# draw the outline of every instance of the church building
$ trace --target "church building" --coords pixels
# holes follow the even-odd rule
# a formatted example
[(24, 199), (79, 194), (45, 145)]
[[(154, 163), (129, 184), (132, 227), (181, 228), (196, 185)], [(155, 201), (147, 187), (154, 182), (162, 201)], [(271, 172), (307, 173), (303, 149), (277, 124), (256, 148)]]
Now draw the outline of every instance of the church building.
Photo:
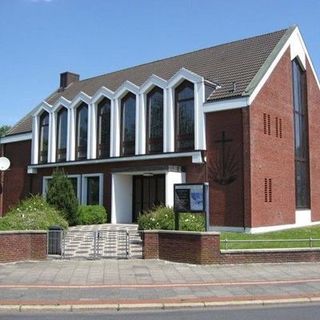
[(176, 183), (209, 183), (209, 230), (220, 231), (263, 232), (320, 223), (320, 87), (318, 78), (298, 27), (294, 26), (287, 29), (204, 49), (82, 80), (78, 74), (67, 72), (60, 74), (60, 86), (20, 121), (0, 140), (1, 154), (11, 161), (10, 170), (4, 172), (0, 197), (0, 216), (5, 214), (11, 206), (30, 194), (46, 194), (48, 184), (56, 167), (63, 169), (71, 180), (80, 204), (102, 204), (109, 214), (111, 223), (135, 223), (139, 214), (159, 204), (173, 206), (173, 188)]

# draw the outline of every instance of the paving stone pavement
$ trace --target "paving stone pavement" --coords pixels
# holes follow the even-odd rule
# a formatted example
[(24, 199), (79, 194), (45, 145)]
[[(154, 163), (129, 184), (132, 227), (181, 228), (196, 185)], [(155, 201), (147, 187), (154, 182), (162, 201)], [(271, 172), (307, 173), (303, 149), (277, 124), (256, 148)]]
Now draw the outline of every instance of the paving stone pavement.
[(259, 264), (237, 265), (208, 265), (202, 266), (167, 262), (159, 260), (143, 260), (139, 259), (119, 260), (102, 260), (50, 260), (39, 262), (27, 262), (4, 264), (0, 264), (0, 305), (17, 304), (86, 304), (153, 303), (175, 302), (180, 303), (206, 301), (232, 301), (274, 299), (272, 301), (291, 298), (320, 299), (320, 263)]
[(84, 258), (88, 259), (111, 258), (133, 258), (137, 259), (142, 258), (142, 242), (137, 230), (137, 225), (131, 224), (120, 224), (116, 225), (108, 224), (101, 224), (99, 225), (89, 225), (70, 227), (68, 231), (64, 234), (62, 242), (62, 248), (63, 258)]

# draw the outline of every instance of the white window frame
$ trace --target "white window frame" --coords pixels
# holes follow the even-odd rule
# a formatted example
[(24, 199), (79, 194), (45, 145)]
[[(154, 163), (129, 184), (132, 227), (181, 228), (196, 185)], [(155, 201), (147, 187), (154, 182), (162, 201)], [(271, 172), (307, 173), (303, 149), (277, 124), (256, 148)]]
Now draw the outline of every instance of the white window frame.
[(103, 180), (104, 176), (103, 173), (93, 173), (91, 174), (83, 174), (82, 177), (82, 199), (81, 203), (84, 205), (87, 205), (87, 178), (90, 177), (99, 177), (99, 205), (103, 205), (103, 185), (104, 181)]

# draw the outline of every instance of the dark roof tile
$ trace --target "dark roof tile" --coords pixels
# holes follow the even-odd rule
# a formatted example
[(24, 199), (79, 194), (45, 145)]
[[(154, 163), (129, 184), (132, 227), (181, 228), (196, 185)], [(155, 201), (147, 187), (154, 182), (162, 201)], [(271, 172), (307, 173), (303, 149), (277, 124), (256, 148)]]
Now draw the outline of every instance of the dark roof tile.
[[(212, 47), (144, 64), (118, 71), (75, 82), (63, 91), (56, 91), (46, 100), (49, 104), (53, 104), (62, 96), (69, 100), (71, 100), (81, 91), (91, 96), (102, 86), (114, 91), (124, 82), (128, 80), (140, 87), (152, 74), (154, 74), (166, 80), (168, 80), (183, 67), (203, 77), (207, 80), (213, 82), (217, 83), (222, 87), (211, 94), (208, 98), (209, 101), (233, 97), (242, 95), (249, 84), (263, 65), (268, 57), (285, 34), (289, 29), (279, 31)], [(30, 115), (28, 119), (24, 119), (11, 129), (10, 134), (14, 134), (31, 130), (31, 122)], [(236, 90), (232, 92), (233, 83), (236, 83)]]

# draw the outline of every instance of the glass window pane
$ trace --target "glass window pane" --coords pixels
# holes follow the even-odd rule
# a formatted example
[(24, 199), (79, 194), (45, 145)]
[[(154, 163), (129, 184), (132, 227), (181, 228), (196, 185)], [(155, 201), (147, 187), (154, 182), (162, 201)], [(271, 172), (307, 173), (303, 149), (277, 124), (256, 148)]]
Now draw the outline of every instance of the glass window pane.
[(58, 112), (57, 127), (58, 125), (57, 132), (57, 161), (65, 161), (66, 159), (67, 138), (67, 111), (64, 107)]
[(185, 81), (176, 89), (176, 151), (191, 150), (194, 148), (194, 87), (192, 83)]
[(135, 123), (136, 103), (136, 99), (134, 95), (130, 93), (122, 99), (121, 108), (121, 122), (122, 126), (121, 139), (121, 155), (131, 155), (135, 154)]
[(87, 177), (87, 205), (98, 205), (99, 203), (99, 177)]
[(296, 181), (296, 204), (297, 208), (310, 208), (310, 193), (309, 170), (309, 150), (308, 135), (307, 114), (306, 91), (305, 73), (301, 68), (297, 60), (294, 60), (292, 64), (293, 82), (293, 93), (294, 115), (294, 122), (295, 128), (294, 132), (295, 138), (295, 159)]
[(77, 112), (77, 145), (76, 158), (79, 159), (83, 159), (87, 157), (87, 143), (88, 123), (88, 106), (84, 103), (83, 103), (78, 107)]
[(163, 90), (156, 87), (148, 94), (147, 99), (147, 148), (147, 153), (155, 153), (163, 151)]
[(40, 128), (39, 147), (39, 162), (42, 163), (47, 162), (48, 158), (48, 147), (49, 127), (49, 115), (47, 112), (43, 112), (41, 116), (40, 117)]
[(110, 111), (111, 103), (109, 99), (105, 98), (98, 104), (98, 117), (97, 122), (98, 126), (97, 131), (97, 156), (100, 158), (105, 158), (110, 156)]

